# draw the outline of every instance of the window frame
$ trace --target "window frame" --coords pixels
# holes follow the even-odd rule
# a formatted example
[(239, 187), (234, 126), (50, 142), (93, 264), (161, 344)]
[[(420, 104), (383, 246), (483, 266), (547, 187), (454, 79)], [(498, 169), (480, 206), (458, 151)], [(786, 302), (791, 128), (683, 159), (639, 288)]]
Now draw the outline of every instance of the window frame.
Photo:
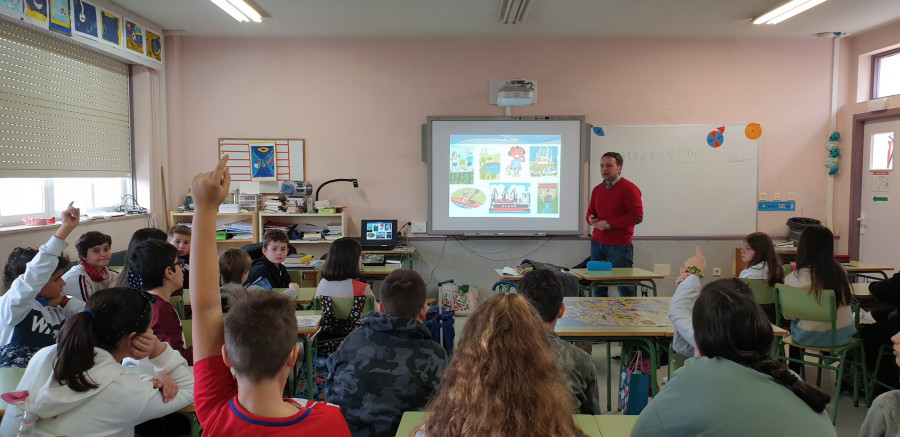
[(893, 94), (886, 96), (878, 96), (877, 86), (880, 72), (878, 67), (880, 62), (883, 58), (889, 57), (900, 54), (900, 47), (893, 49), (878, 53), (872, 56), (871, 65), (870, 90), (871, 90), (870, 96), (871, 100), (892, 96), (900, 94)]

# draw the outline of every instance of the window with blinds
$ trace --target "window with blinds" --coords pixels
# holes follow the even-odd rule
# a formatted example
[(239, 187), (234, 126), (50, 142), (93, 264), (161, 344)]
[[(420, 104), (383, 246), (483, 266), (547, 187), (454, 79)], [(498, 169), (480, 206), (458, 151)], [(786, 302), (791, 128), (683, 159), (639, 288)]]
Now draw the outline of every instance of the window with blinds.
[(101, 208), (117, 204), (130, 188), (132, 171), (131, 150), (130, 78), (127, 64), (51, 36), (39, 33), (10, 22), (0, 21), (0, 190), (16, 189), (0, 195), (0, 216), (7, 222), (9, 216), (52, 215), (74, 199), (80, 208)]

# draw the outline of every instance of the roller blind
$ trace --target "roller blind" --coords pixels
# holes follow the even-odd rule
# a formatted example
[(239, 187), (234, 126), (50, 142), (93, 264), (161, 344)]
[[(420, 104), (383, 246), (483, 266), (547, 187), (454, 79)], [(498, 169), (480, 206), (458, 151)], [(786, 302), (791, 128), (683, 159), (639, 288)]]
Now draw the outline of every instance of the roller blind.
[(129, 76), (126, 64), (56, 38), (35, 32), (12, 23), (0, 21), (0, 177), (131, 177), (131, 133)]

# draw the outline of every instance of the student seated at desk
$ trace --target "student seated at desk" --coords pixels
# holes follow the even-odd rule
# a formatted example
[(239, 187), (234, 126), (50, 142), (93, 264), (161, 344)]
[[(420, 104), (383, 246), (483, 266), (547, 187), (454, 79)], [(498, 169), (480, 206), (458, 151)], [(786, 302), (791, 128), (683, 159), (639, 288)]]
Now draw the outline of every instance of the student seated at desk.
[(183, 288), (188, 288), (189, 284), (189, 260), (190, 250), (191, 228), (185, 225), (177, 224), (169, 229), (167, 233), (167, 241), (177, 249), (179, 258), (182, 264), (184, 276)]
[(134, 232), (129, 242), (122, 269), (115, 284), (116, 287), (125, 287), (137, 290), (144, 290), (139, 274), (138, 276), (132, 271), (129, 260), (134, 249), (138, 244), (151, 239), (166, 241), (166, 233), (160, 229), (154, 228), (143, 228)]
[(561, 340), (554, 330), (557, 321), (565, 311), (565, 305), (563, 301), (563, 286), (556, 273), (550, 270), (540, 269), (526, 272), (518, 282), (518, 292), (522, 295), (535, 307), (543, 322), (545, 328), (545, 336), (557, 360), (557, 366), (572, 395), (573, 406), (576, 412), (581, 414), (600, 415), (602, 410), (596, 368), (590, 354), (568, 342)]
[(772, 359), (769, 354), (774, 337), (768, 318), (753, 298), (748, 285), (736, 279), (719, 279), (703, 287), (693, 309), (693, 325), (698, 358), (689, 358), (641, 413), (631, 433), (632, 437), (653, 436), (724, 436), (731, 437), (754, 436), (836, 436), (836, 432), (824, 409), (830, 398), (827, 394), (801, 380), (782, 364)]
[[(93, 295), (85, 310), (69, 318), (59, 333), (59, 344), (44, 348), (34, 355), (17, 387), (17, 406), (11, 402), (0, 425), (0, 436), (15, 436), (26, 412), (37, 415), (37, 422), (31, 433), (36, 436), (82, 435), (129, 436), (134, 434), (133, 426), (175, 412), (191, 404), (193, 396), (194, 378), (186, 362), (178, 353), (160, 341), (150, 330), (151, 306), (147, 294), (124, 288), (113, 288), (99, 291)], [(157, 376), (146, 380), (136, 373), (126, 372), (121, 365), (126, 356), (137, 360), (149, 358)]]
[(86, 302), (95, 291), (111, 288), (118, 278), (119, 273), (107, 269), (111, 256), (110, 251), (111, 239), (109, 235), (94, 231), (90, 231), (81, 235), (75, 245), (80, 262), (74, 266), (63, 275), (63, 280), (67, 282), (63, 290), (65, 294), (72, 295)]
[(546, 330), (536, 310), (524, 297), (518, 294), (497, 294), (481, 304), (468, 319), (461, 338), (448, 366), (442, 376), (437, 393), (428, 406), (429, 416), (416, 433), (416, 437), (501, 436), (586, 436), (574, 421), (571, 397), (557, 369), (556, 358), (546, 340)]
[[(240, 284), (246, 283), (252, 265), (252, 261), (248, 253), (241, 249), (233, 248), (229, 248), (219, 255), (218, 262), (221, 280), (220, 293), (221, 300), (224, 311), (228, 299), (232, 291), (245, 288)], [(280, 292), (293, 301), (297, 298), (299, 292), (299, 288), (286, 288)], [(248, 286), (248, 290), (263, 288), (254, 286)]]
[(370, 312), (360, 321), (362, 326), (348, 335), (334, 353), (327, 359), (328, 373), (324, 386), (325, 400), (339, 406), (354, 436), (391, 437), (395, 435), (403, 412), (422, 410), (431, 397), (437, 385), (446, 360), (446, 351), (432, 339), (432, 335), (423, 323), (427, 309), (425, 284), (419, 274), (412, 270), (398, 269), (386, 277), (381, 288), (381, 300), (376, 311)]
[[(811, 225), (803, 230), (798, 243), (796, 269), (786, 276), (784, 283), (789, 286), (808, 289), (818, 297), (823, 289), (833, 290), (837, 309), (836, 318), (837, 335), (835, 341), (836, 346), (849, 343), (856, 332), (855, 321), (850, 305), (851, 295), (851, 288), (846, 270), (834, 258), (834, 237), (829, 229), (820, 225)], [(790, 329), (792, 338), (799, 344), (820, 347), (830, 346), (831, 323), (803, 320), (792, 320)], [(790, 347), (789, 352), (791, 358), (799, 358), (801, 353), (800, 348)], [(795, 371), (799, 370), (800, 363), (792, 363), (791, 368)]]
[(85, 303), (77, 298), (71, 298), (63, 293), (65, 282), (62, 278), (69, 261), (62, 253), (67, 246), (65, 239), (80, 222), (80, 211), (70, 204), (62, 214), (62, 223), (48, 242), (38, 249), (16, 247), (9, 257), (3, 274), (5, 292), (0, 298), (0, 367), (26, 367), (32, 356), (42, 348), (54, 344), (64, 321), (83, 310)]
[[(860, 430), (859, 437), (891, 437), (900, 435), (900, 415), (897, 414), (900, 409), (900, 390), (893, 390), (880, 395), (873, 401)], [(890, 338), (893, 344), (895, 366), (900, 366), (900, 331)]]
[(219, 274), (216, 257), (215, 227), (218, 207), (229, 192), (230, 176), (226, 167), (228, 155), (221, 159), (213, 172), (197, 174), (191, 183), (195, 203), (191, 257), (190, 293), (193, 310), (193, 333), (196, 386), (194, 401), (196, 415), (206, 435), (215, 436), (293, 436), (297, 435), (345, 437), (351, 435), (339, 408), (325, 403), (282, 398), (282, 394), (288, 378), (297, 360), (297, 337), (298, 327), (293, 303), (282, 295), (261, 291), (237, 292), (232, 294), (227, 322), (223, 318), (218, 283)]
[[(863, 340), (866, 354), (866, 363), (873, 372), (876, 365), (876, 360), (880, 347), (888, 344), (898, 336), (894, 335), (900, 330), (900, 273), (896, 273), (889, 279), (872, 282), (868, 284), (868, 290), (880, 305), (871, 311), (876, 323), (862, 325), (860, 329), (860, 335)], [(897, 366), (893, 364), (895, 357), (883, 356), (878, 375), (872, 374), (872, 377), (889, 386), (896, 386), (898, 382)], [(875, 387), (876, 393), (880, 393), (885, 388), (877, 383)]]
[(167, 343), (187, 360), (189, 365), (193, 365), (193, 349), (185, 346), (185, 339), (181, 322), (177, 311), (169, 301), (174, 292), (183, 288), (183, 272), (176, 248), (167, 242), (155, 240), (149, 240), (137, 245), (131, 255), (130, 263), (134, 272), (141, 277), (142, 284), (147, 292), (153, 296), (151, 304), (153, 311), (151, 328), (156, 336), (162, 341)]
[(774, 244), (768, 234), (761, 232), (755, 232), (748, 235), (742, 242), (741, 255), (741, 260), (749, 265), (739, 273), (739, 278), (746, 279), (760, 279), (767, 280), (769, 285), (773, 287), (779, 283), (783, 283), (784, 277), (784, 269), (779, 257), (775, 251)]
[(350, 297), (361, 295), (373, 295), (372, 289), (365, 283), (355, 279), (362, 277), (360, 267), (362, 261), (360, 244), (356, 240), (345, 237), (334, 241), (329, 248), (325, 262), (322, 269), (322, 279), (318, 284), (315, 296)]
[(262, 249), (263, 257), (254, 261), (245, 282), (246, 286), (255, 285), (268, 290), (276, 288), (291, 288), (299, 290), (299, 285), (292, 282), (289, 273), (283, 264), (288, 254), (289, 239), (286, 232), (276, 229), (271, 229), (264, 232), (264, 245)]

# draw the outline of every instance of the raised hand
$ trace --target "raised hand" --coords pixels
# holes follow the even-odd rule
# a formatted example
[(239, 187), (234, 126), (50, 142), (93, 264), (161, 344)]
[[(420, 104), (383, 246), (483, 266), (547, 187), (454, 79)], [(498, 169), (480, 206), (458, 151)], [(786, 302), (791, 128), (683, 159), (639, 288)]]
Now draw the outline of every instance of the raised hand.
[(684, 264), (685, 267), (693, 266), (698, 268), (701, 273), (705, 272), (706, 264), (706, 260), (699, 246), (695, 246), (695, 255), (687, 260)]
[(211, 172), (197, 174), (194, 178), (191, 185), (195, 209), (206, 208), (213, 208), (217, 209), (228, 194), (231, 180), (229, 170), (226, 166), (229, 156), (225, 154), (219, 161), (215, 170)]
[(78, 225), (80, 221), (80, 209), (73, 206), (74, 202), (70, 202), (67, 208), (62, 212), (61, 217), (62, 224), (57, 230), (54, 235), (61, 240), (65, 240), (68, 236)]

